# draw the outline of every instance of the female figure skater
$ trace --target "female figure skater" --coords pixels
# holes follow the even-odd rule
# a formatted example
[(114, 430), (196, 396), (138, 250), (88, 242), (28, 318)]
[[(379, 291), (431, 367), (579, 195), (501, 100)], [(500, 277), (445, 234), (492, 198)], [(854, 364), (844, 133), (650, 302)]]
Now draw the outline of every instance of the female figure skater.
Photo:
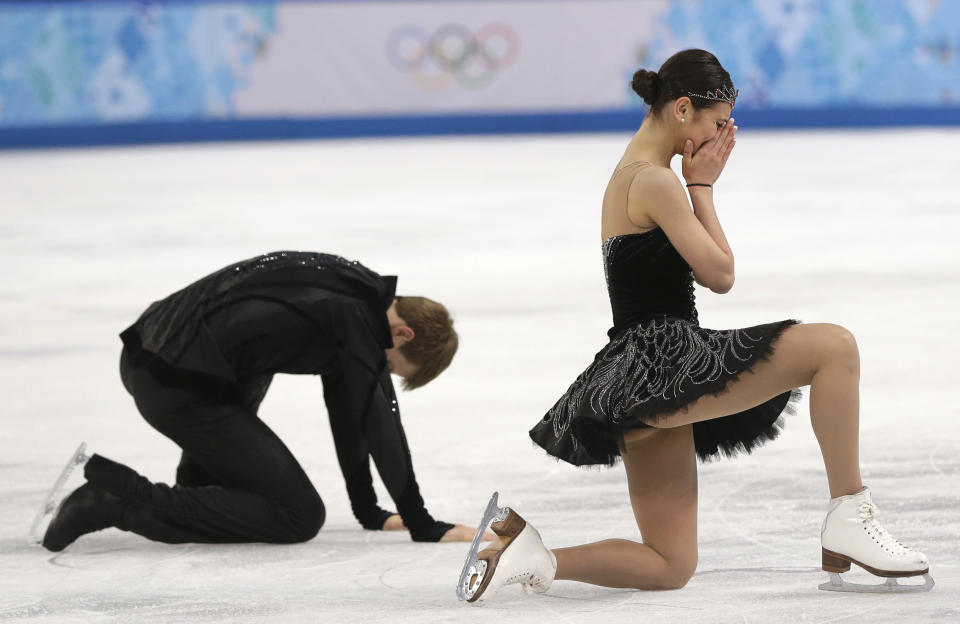
[[(697, 567), (697, 460), (749, 451), (780, 433), (781, 414), (794, 408), (801, 386), (811, 385), (810, 417), (825, 461), (831, 499), (822, 530), (822, 569), (832, 573), (828, 589), (851, 589), (838, 575), (853, 563), (889, 580), (886, 589), (930, 589), (927, 557), (898, 543), (879, 525), (870, 492), (861, 482), (858, 461), (858, 407), (859, 353), (853, 336), (843, 327), (786, 320), (742, 329), (713, 330), (700, 327), (694, 300), (694, 281), (717, 293), (727, 293), (734, 284), (734, 259), (714, 209), (712, 189), (734, 147), (737, 127), (730, 116), (737, 93), (728, 74), (711, 53), (686, 49), (667, 60), (658, 72), (637, 70), (631, 86), (651, 109), (611, 176), (602, 204), (602, 252), (614, 323), (609, 342), (529, 435), (552, 456), (577, 465), (613, 464), (619, 454), (627, 471), (629, 494), (643, 543), (617, 539), (547, 551), (535, 529), (509, 508), (498, 509), (495, 494), (484, 519), (500, 537), (478, 555), (476, 538), (458, 584), (459, 598), (474, 601), (511, 582), (543, 592), (555, 578), (613, 587), (664, 589), (684, 587)], [(673, 155), (682, 155), (682, 170), (693, 211), (681, 183), (669, 167)], [(892, 578), (927, 574), (924, 586), (899, 586)]]
[[(275, 373), (320, 375), (336, 450), (354, 515), (365, 529), (376, 530), (408, 529), (413, 541), (468, 541), (475, 530), (437, 520), (428, 513), (416, 482), (390, 373), (401, 376), (407, 389), (426, 385), (448, 367), (457, 349), (458, 338), (445, 307), (424, 297), (395, 297), (396, 277), (379, 275), (360, 264), (329, 253), (276, 252), (232, 264), (151, 305), (122, 335), (121, 378), (145, 420), (183, 449), (174, 486), (150, 482), (132, 469), (99, 455), (80, 458), (87, 481), (63, 501), (41, 540), (48, 550), (60, 551), (82, 535), (114, 526), (159, 542), (258, 542), (291, 543), (312, 539), (324, 523), (325, 505), (296, 458), (256, 413)], [(369, 466), (371, 456), (399, 513), (388, 512), (378, 505)]]

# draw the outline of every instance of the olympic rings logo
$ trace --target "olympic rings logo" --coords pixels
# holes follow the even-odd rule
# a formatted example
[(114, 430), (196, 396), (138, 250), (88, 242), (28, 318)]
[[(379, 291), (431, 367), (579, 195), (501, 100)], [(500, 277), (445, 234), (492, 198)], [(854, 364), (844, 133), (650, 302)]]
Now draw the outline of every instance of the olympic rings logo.
[(397, 28), (389, 35), (386, 45), (387, 55), (392, 65), (398, 70), (409, 74), (418, 85), (427, 90), (439, 90), (454, 81), (467, 88), (475, 89), (484, 87), (491, 83), (498, 73), (512, 65), (520, 53), (520, 40), (515, 31), (504, 23), (488, 23), (475, 32), (461, 24), (449, 23), (439, 27), (431, 34), (423, 27), (416, 25), (404, 25)]

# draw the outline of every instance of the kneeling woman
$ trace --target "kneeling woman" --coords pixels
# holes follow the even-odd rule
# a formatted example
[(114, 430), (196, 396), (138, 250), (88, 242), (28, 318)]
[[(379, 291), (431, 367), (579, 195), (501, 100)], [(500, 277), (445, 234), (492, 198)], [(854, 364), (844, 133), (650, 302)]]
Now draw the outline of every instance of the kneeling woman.
[[(604, 586), (656, 589), (682, 588), (697, 567), (697, 459), (746, 452), (779, 433), (781, 415), (799, 399), (798, 387), (811, 385), (810, 417), (823, 453), (831, 499), (822, 534), (823, 569), (832, 573), (830, 589), (849, 588), (836, 573), (848, 570), (852, 561), (876, 575), (893, 578), (928, 574), (927, 557), (895, 541), (878, 522), (870, 491), (861, 484), (858, 459), (858, 417), (859, 352), (852, 334), (838, 326), (785, 320), (741, 329), (713, 330), (700, 327), (694, 300), (694, 281), (718, 293), (728, 293), (734, 282), (734, 259), (714, 210), (712, 189), (735, 144), (736, 127), (730, 115), (737, 95), (729, 75), (710, 52), (688, 49), (669, 58), (658, 72), (638, 70), (632, 85), (651, 110), (612, 173), (602, 204), (602, 249), (614, 324), (608, 344), (529, 434), (551, 455), (576, 465), (611, 464), (621, 456), (628, 478), (629, 495), (644, 542), (613, 540), (550, 551), (514, 511), (488, 509), (500, 539), (482, 552), (471, 551), (458, 588), (461, 599), (477, 600), (505, 583), (518, 582), (544, 592), (553, 579), (570, 579)], [(682, 172), (692, 206), (669, 161), (682, 154)], [(924, 585), (902, 586), (929, 590), (932, 579)]]

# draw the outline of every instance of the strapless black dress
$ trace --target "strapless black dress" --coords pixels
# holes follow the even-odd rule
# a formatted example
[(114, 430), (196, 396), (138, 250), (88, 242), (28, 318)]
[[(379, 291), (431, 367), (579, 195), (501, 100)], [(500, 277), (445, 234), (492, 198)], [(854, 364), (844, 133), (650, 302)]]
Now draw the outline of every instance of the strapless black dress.
[[(695, 304), (693, 271), (659, 227), (648, 232), (611, 237), (603, 245), (604, 267), (615, 326), (608, 332), (610, 341), (529, 434), (532, 440), (553, 456), (575, 465), (614, 464), (619, 456), (618, 442), (626, 430), (649, 427), (647, 423), (682, 409), (704, 395), (721, 395), (738, 375), (751, 369), (754, 363), (768, 358), (781, 331), (799, 321), (787, 320), (740, 329), (716, 330), (700, 327)], [(747, 451), (779, 435), (785, 413), (793, 413), (802, 393), (794, 388), (746, 411), (693, 424), (696, 453), (702, 461)]]

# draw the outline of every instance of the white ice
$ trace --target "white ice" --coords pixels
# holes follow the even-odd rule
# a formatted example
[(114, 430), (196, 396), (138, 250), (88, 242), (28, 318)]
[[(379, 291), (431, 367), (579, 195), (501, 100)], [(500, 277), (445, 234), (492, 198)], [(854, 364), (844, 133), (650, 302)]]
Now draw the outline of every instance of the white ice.
[[(468, 544), (415, 544), (403, 533), (365, 532), (351, 516), (327, 424), (319, 379), (278, 377), (261, 413), (300, 459), (327, 504), (328, 521), (316, 539), (300, 545), (164, 545), (113, 529), (82, 538), (58, 556), (23, 543), (36, 506), (78, 441), (159, 481), (171, 481), (178, 449), (141, 419), (116, 375), (120, 332), (151, 302), (230, 262), (275, 249), (307, 249), (339, 253), (399, 279), (399, 293), (428, 295), (446, 303), (455, 315), (462, 347), (450, 370), (428, 387), (400, 397), (418, 479), (430, 512), (443, 520), (474, 524), (494, 489), (538, 528), (549, 546), (565, 546), (612, 537), (638, 538), (621, 467), (587, 471), (556, 463), (528, 441), (527, 432), (594, 356), (610, 323), (600, 256), (599, 209), (603, 189), (629, 134), (366, 140), (176, 146), (0, 153), (0, 395), (4, 399), (0, 449), (0, 619), (34, 622), (541, 622), (960, 622), (960, 410), (957, 406), (960, 292), (959, 130), (752, 132), (745, 128), (716, 192), (719, 215), (737, 259), (737, 285), (723, 297), (698, 289), (701, 322), (705, 327), (732, 328), (787, 318), (843, 324), (857, 336), (862, 358), (861, 467), (890, 533), (928, 553), (937, 587), (926, 595), (857, 595), (820, 592), (819, 529), (829, 494), (805, 403), (780, 439), (745, 457), (700, 466), (699, 571), (683, 590), (650, 592), (557, 582), (547, 595), (525, 597), (516, 586), (505, 588), (484, 608), (458, 603), (453, 589)], [(850, 579), (873, 582), (865, 572)]]

